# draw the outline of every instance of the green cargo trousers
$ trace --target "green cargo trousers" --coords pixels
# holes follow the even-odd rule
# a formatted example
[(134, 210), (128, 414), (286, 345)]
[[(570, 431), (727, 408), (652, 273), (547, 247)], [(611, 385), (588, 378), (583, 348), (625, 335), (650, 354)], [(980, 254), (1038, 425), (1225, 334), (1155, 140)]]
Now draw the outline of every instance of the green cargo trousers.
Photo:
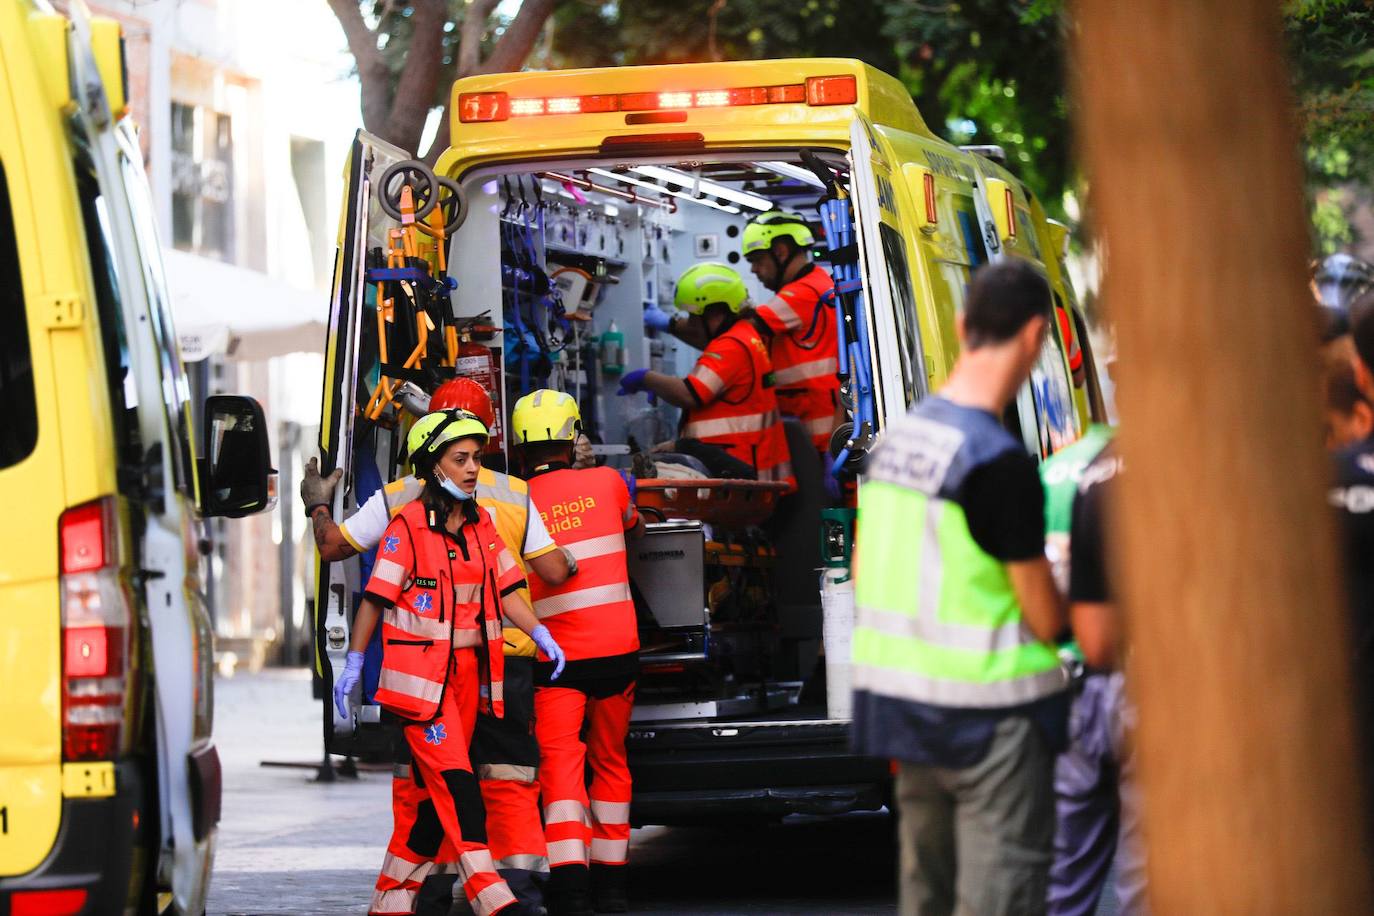
[(899, 884), (901, 916), (1039, 916), (1046, 911), (1048, 876), (1053, 854), (1055, 815), (1053, 784), (1054, 760), (1037, 727), (1027, 718), (1012, 715), (998, 723), (985, 757), (975, 765), (959, 769), (901, 763), (896, 782), (900, 840)]

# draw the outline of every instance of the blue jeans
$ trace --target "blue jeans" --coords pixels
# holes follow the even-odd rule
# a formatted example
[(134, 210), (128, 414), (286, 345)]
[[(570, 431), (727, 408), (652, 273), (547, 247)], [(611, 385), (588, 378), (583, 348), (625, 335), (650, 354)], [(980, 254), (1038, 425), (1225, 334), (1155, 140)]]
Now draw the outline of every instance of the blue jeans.
[(1070, 714), (1070, 747), (1056, 759), (1054, 783), (1057, 815), (1053, 862), (1050, 873), (1048, 913), (1052, 916), (1093, 916), (1115, 861), (1114, 890), (1122, 916), (1145, 914), (1145, 876), (1138, 787), (1133, 778), (1134, 763), (1125, 743), (1133, 727), (1134, 712), (1125, 697), (1123, 675), (1091, 673), (1084, 678)]

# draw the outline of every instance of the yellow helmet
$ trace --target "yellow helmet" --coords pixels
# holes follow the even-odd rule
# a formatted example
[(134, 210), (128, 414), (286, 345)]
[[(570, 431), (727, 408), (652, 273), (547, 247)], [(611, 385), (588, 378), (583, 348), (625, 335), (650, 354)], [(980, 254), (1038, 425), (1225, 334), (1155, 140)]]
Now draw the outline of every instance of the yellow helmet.
[(709, 304), (724, 303), (732, 313), (738, 313), (747, 296), (747, 290), (743, 278), (732, 268), (720, 262), (705, 262), (691, 266), (678, 279), (675, 289), (674, 304), (680, 309), (694, 315), (700, 315)]
[(407, 450), (413, 469), (417, 459), (432, 461), (441, 455), (446, 445), (457, 440), (467, 438), (479, 438), (485, 444), (489, 437), (488, 429), (474, 413), (460, 409), (449, 409), (429, 413), (416, 422), (407, 435)]
[(540, 442), (573, 442), (581, 431), (580, 414), (576, 400), (566, 393), (550, 389), (538, 389), (524, 396), (515, 403), (511, 417), (511, 426), (516, 444)]
[(755, 252), (768, 250), (775, 238), (789, 238), (800, 248), (806, 249), (815, 244), (815, 239), (808, 225), (799, 215), (780, 210), (771, 210), (758, 215), (747, 224), (742, 234), (741, 243), (742, 253), (747, 256)]

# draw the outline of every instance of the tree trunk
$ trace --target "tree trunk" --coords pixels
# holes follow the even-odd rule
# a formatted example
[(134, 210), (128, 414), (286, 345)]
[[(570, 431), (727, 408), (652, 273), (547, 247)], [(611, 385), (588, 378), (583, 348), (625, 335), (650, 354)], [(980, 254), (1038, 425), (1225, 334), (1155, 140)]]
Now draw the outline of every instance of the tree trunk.
[(1308, 239), (1277, 3), (1267, 0), (1078, 0), (1076, 47), (1082, 137), (1096, 212), (1108, 251), (1104, 301), (1117, 326), (1121, 353), (1124, 475), (1115, 532), (1132, 649), (1128, 673), (1139, 708), (1138, 750), (1145, 795), (1151, 901), (1155, 913), (1363, 913), (1372, 910), (1350, 712), (1347, 638), (1334, 540), (1324, 500), (1327, 472), (1320, 435), (1315, 346), (1304, 270)]

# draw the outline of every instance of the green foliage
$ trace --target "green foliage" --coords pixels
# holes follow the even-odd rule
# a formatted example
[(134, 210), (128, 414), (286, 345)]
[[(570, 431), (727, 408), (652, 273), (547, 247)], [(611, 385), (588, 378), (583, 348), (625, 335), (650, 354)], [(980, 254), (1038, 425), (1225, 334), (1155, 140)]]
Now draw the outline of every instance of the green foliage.
[(1008, 153), (1008, 163), (1039, 195), (1052, 216), (1064, 219), (1063, 196), (1074, 185), (1068, 108), (1065, 99), (1063, 14), (1060, 0), (965, 0), (936, 5), (890, 0), (884, 4), (888, 18), (883, 34), (893, 43), (902, 61), (901, 77), (912, 92), (929, 126), (954, 143), (1000, 144)]
[(890, 44), (873, 40), (884, 25), (884, 4), (873, 0), (731, 0), (722, 4), (711, 0), (636, 0), (632, 2), (606, 3), (585, 0), (565, 5), (555, 17), (554, 56), (559, 66), (639, 65), (711, 61), (710, 24), (715, 7), (716, 59), (729, 60), (823, 56), (858, 58), (885, 70), (896, 71), (896, 52)]

